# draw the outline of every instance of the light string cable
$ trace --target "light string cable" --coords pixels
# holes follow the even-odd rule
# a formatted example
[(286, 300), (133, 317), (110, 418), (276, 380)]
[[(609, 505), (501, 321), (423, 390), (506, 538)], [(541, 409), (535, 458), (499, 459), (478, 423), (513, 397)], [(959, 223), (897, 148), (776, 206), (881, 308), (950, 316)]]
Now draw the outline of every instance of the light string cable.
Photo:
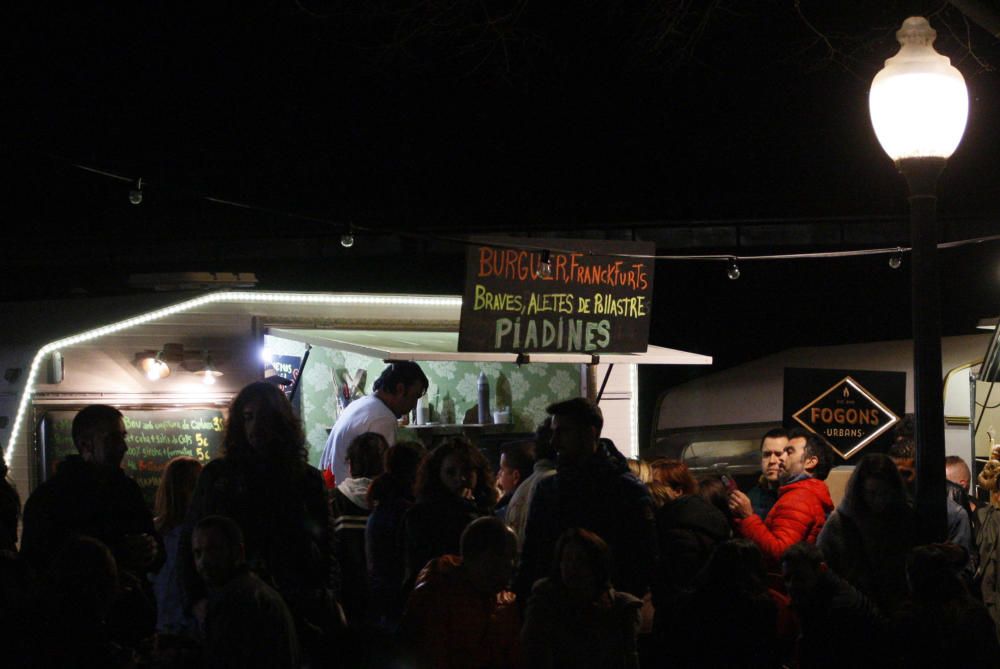
[[(684, 261), (747, 262), (781, 260), (842, 258), (911, 253), (911, 247), (895, 245), (886, 247), (832, 251), (750, 255), (741, 255), (730, 253), (700, 254), (643, 254), (565, 249), (545, 243), (543, 239), (527, 238), (525, 242), (502, 239), (490, 239), (485, 236), (457, 236), (402, 230), (390, 228), (376, 229), (346, 221), (337, 221), (320, 217), (265, 207), (249, 203), (188, 191), (201, 199), (214, 204), (334, 226), (343, 234), (361, 232), (373, 235), (388, 235), (417, 240), (447, 242), (465, 246), (477, 246), (486, 245), (498, 248), (567, 254), (572, 253), (588, 256), (627, 259)], [(55, 156), (50, 157), (65, 161), (80, 170), (132, 184), (137, 183), (137, 178), (86, 165)], [(1000, 240), (1000, 234), (938, 243), (937, 248), (942, 250), (992, 242)], [(148, 188), (152, 182), (142, 178), (143, 185)]]

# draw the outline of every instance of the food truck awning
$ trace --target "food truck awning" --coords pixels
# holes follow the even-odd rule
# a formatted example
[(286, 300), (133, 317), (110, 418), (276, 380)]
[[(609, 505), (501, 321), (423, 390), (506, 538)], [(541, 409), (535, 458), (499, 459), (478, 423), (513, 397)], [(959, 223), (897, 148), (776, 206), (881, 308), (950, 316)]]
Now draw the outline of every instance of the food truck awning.
[(646, 352), (589, 354), (579, 353), (535, 353), (523, 354), (496, 352), (458, 352), (458, 333), (453, 331), (410, 331), (272, 328), (268, 334), (312, 345), (343, 350), (384, 360), (488, 362), (521, 363), (525, 362), (586, 364), (591, 363), (699, 365), (710, 365), (713, 357), (679, 350), (649, 345)]

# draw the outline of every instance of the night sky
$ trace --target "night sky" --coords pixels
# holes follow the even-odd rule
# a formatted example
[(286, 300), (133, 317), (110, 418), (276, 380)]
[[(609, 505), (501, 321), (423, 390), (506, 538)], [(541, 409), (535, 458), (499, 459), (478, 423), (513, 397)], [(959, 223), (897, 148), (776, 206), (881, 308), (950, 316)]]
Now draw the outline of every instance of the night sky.
[[(256, 3), (136, 3), (122, 8), (103, 3), (20, 3), (8, 11), (7, 127), (6, 238), (0, 256), (0, 292), (6, 300), (124, 292), (127, 274), (146, 271), (255, 271), (264, 288), (324, 290), (404, 290), (461, 293), (463, 266), (458, 248), (400, 263), (399, 251), (425, 247), (405, 237), (390, 255), (365, 254), (362, 233), (354, 255), (317, 256), (317, 247), (334, 246), (347, 222), (391, 237), (397, 231), (427, 236), (484, 232), (610, 230), (639, 221), (773, 221), (780, 226), (792, 219), (886, 219), (905, 231), (905, 185), (878, 145), (868, 119), (867, 92), (872, 76), (897, 49), (893, 34), (915, 3), (802, 1), (800, 16), (791, 0), (753, 2), (411, 3), (288, 0)], [(908, 269), (892, 271), (883, 258), (744, 263), (739, 281), (729, 281), (718, 262), (657, 263), (652, 342), (714, 355), (722, 366), (791, 346), (909, 337)], [(939, 185), (941, 217), (975, 221), (983, 234), (1000, 233), (999, 40), (945, 4), (933, 3), (938, 48), (964, 73), (970, 90), (970, 124)], [(1000, 313), (997, 243), (942, 253), (946, 334), (969, 333), (978, 318)], [(107, 259), (101, 245), (180, 239), (196, 244), (243, 238), (263, 241), (240, 258), (219, 257), (211, 266), (183, 258)], [(148, 181), (142, 206), (127, 203), (128, 184), (78, 170), (75, 162)], [(268, 256), (282, 238), (307, 239), (300, 258)], [(248, 211), (205, 202), (204, 195), (251, 204), (270, 211)], [(719, 249), (723, 253), (762, 253), (772, 249)], [(689, 372), (672, 369), (670, 382)], [(284, 211), (320, 220), (286, 217)]]

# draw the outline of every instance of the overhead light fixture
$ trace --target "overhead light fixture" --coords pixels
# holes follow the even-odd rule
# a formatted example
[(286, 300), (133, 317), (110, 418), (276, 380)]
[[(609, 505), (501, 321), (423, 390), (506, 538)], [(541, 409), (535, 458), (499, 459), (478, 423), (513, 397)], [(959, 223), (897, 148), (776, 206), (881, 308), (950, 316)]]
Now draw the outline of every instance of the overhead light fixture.
[(150, 381), (155, 381), (163, 379), (170, 375), (171, 371), (170, 367), (164, 360), (163, 350), (152, 357), (143, 357), (140, 362), (140, 368)]
[(998, 323), (1000, 323), (1000, 317), (994, 317), (988, 318), (980, 319), (977, 325), (977, 329), (991, 331), (996, 330)]
[(204, 355), (204, 366), (193, 374), (202, 378), (202, 382), (206, 385), (215, 385), (217, 378), (224, 374), (216, 368), (213, 363), (212, 356), (206, 351)]

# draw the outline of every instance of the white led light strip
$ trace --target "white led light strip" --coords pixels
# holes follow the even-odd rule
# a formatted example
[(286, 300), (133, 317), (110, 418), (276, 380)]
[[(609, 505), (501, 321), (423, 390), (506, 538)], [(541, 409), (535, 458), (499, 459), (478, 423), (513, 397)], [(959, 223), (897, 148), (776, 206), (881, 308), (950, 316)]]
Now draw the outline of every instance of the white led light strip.
[(638, 364), (629, 364), (629, 371), (630, 393), (630, 405), (629, 409), (630, 421), (630, 432), (631, 452), (630, 457), (638, 459), (640, 455), (639, 450), (638, 415), (639, 402)]
[(36, 353), (31, 366), (7, 443), (3, 452), (5, 463), (11, 465), (13, 452), (32, 395), (35, 389), (35, 379), (46, 355), (55, 351), (212, 303), (277, 303), (311, 305), (421, 306), (460, 307), (463, 300), (458, 297), (433, 297), (353, 294), (237, 292), (231, 291), (210, 294), (55, 341), (45, 345)]

